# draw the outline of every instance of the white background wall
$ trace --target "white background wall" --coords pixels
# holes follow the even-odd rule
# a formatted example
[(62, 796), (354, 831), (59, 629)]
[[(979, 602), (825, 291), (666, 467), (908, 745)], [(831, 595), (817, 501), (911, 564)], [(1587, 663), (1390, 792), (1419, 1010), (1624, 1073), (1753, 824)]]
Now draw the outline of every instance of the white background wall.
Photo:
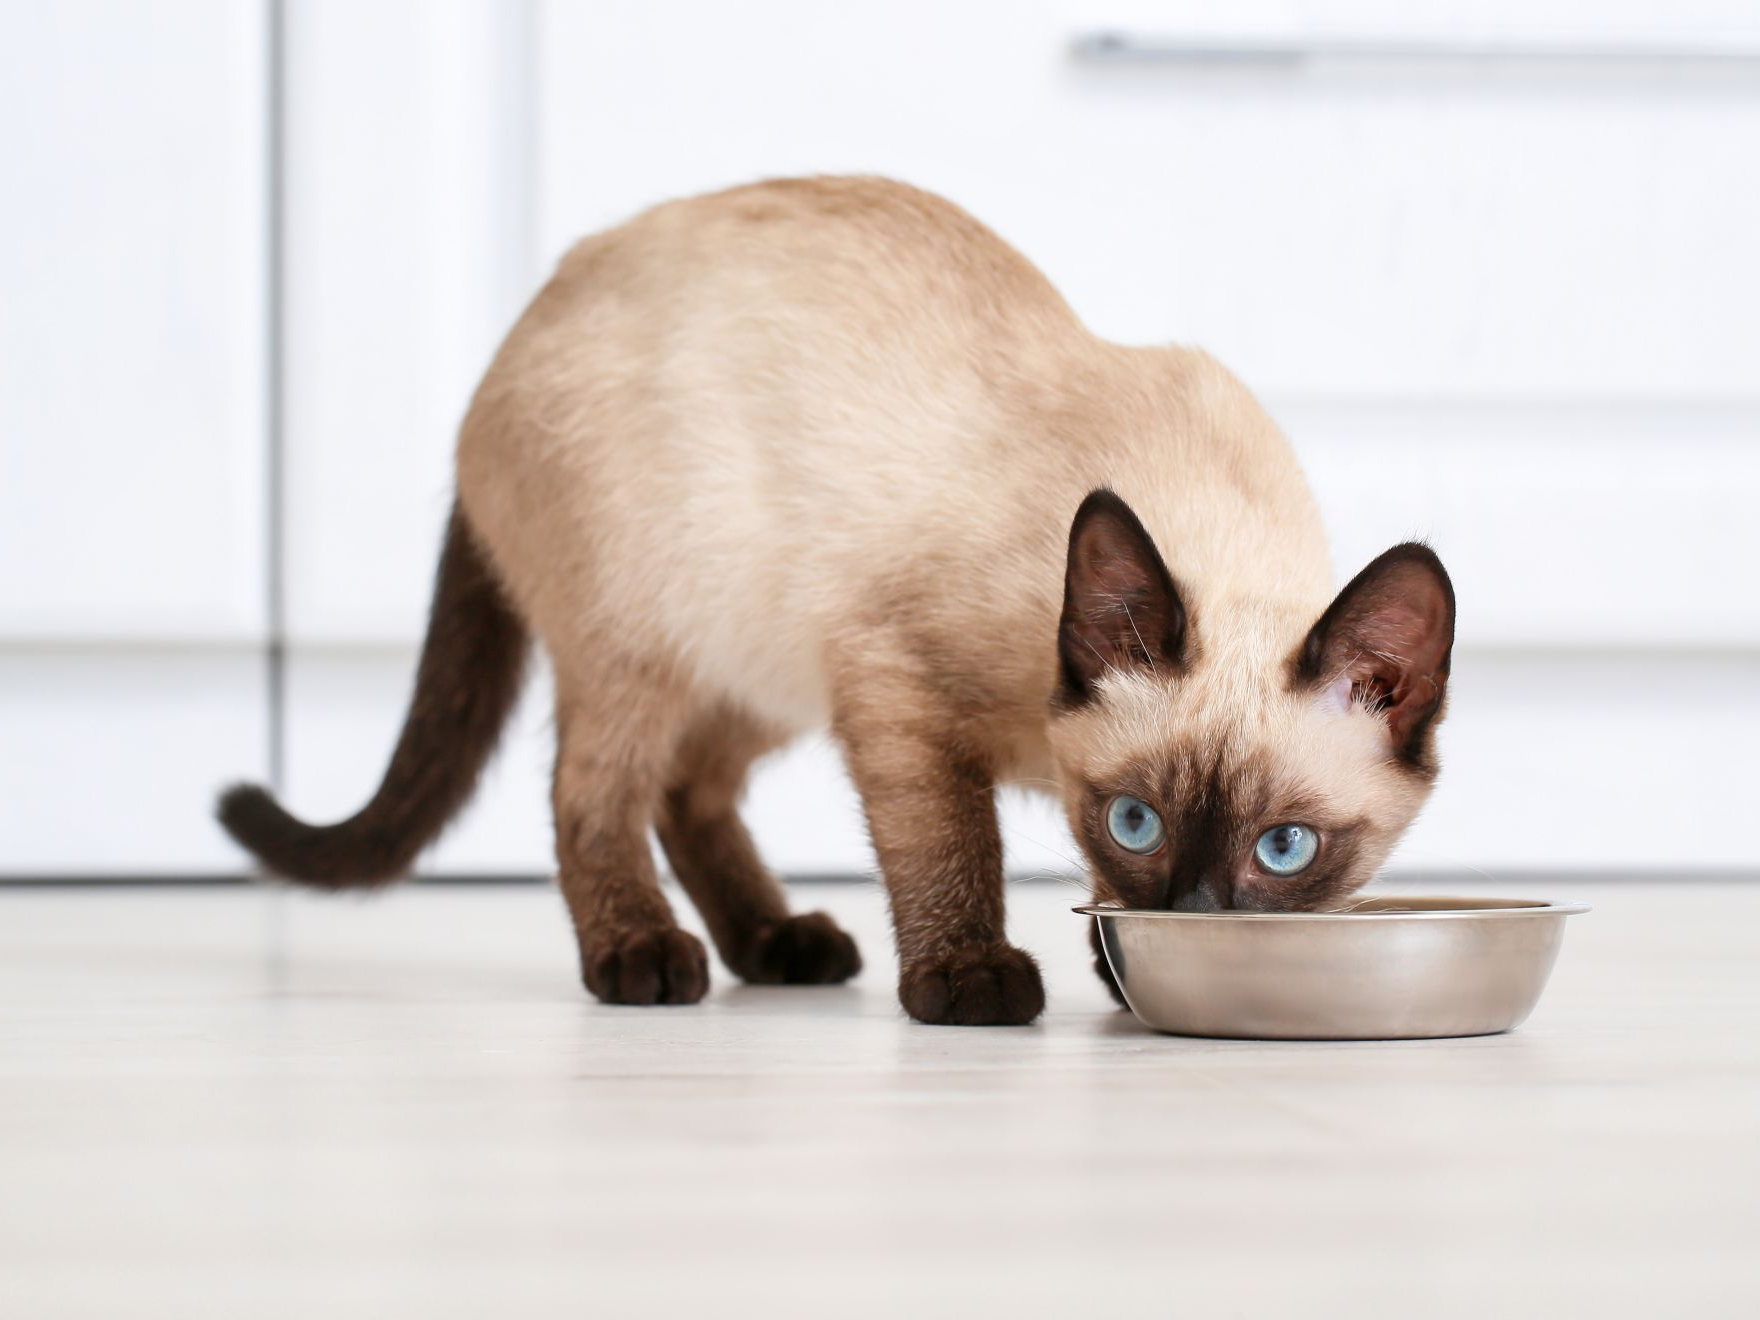
[[(0, 222), (0, 874), (226, 872), (244, 865), (207, 817), (218, 784), (280, 770), (291, 806), (316, 817), (352, 811), (376, 781), (402, 713), (448, 493), (451, 431), (496, 339), (570, 241), (669, 196), (776, 173), (867, 171), (900, 175), (965, 203), (1042, 265), (1094, 327), (1118, 339), (1204, 342), (1244, 375), (1289, 429), (1330, 519), (1341, 575), (1397, 539), (1428, 535), (1452, 568), (1463, 609), (1441, 788), (1396, 864), (1420, 867), (1754, 867), (1731, 841), (1753, 817), (1760, 724), (1760, 594), (1753, 588), (1760, 439), (1760, 5), (1554, 1), (1527, 5), (1247, 4), (710, 0), (323, 0), (33, 4), (0, 3), (0, 135), (10, 198)], [(480, 802), (427, 863), (441, 871), (530, 872), (548, 867), (548, 724), (539, 683)], [(823, 745), (782, 757), (755, 786), (750, 815), (772, 861), (795, 872), (868, 868), (855, 804)], [(1012, 804), (1008, 832), (1016, 866), (1067, 869), (1071, 849), (1052, 810)], [(1071, 43), (1101, 28), (1126, 33), (1147, 59), (1081, 59)], [(1199, 46), (1345, 54), (1193, 62), (1154, 55)], [(1511, 58), (1437, 58), (1491, 43)], [(278, 719), (270, 656), (286, 656)]]

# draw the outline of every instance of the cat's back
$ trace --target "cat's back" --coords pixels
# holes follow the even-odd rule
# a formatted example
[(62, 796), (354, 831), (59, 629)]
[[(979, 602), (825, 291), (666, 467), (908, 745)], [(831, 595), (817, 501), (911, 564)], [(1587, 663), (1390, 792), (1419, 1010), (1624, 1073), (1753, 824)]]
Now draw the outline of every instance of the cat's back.
[(717, 310), (705, 298), (762, 294), (763, 304), (745, 306), (748, 316), (827, 309), (860, 319), (890, 311), (982, 317), (993, 331), (1070, 331), (1078, 324), (1062, 297), (1035, 266), (971, 214), (942, 197), (896, 181), (870, 176), (771, 179), (659, 205), (612, 230), (583, 240), (561, 262), (557, 282), (574, 286), (588, 299), (612, 286), (659, 296), (648, 308), (687, 307), (699, 318)]
[[(1008, 244), (955, 204), (892, 180), (856, 177), (774, 180), (664, 204), (576, 245), (504, 343), (462, 429), (458, 456), (460, 498), (527, 608), (638, 633), (745, 675), (748, 690), (798, 694), (798, 712), (766, 711), (780, 722), (822, 712), (825, 683), (816, 666), (830, 622), (876, 576), (897, 577), (928, 543), (1019, 520), (1006, 489), (1033, 465), (1001, 462), (995, 447), (1031, 444), (1011, 415), (1024, 395), (1095, 343), (1047, 279)], [(557, 585), (559, 563), (577, 565), (567, 589)]]
[[(786, 466), (797, 488), (835, 487), (846, 504), (862, 499), (864, 476), (884, 476), (887, 460), (932, 462), (983, 448), (1010, 419), (1004, 416), (1099, 346), (1041, 271), (989, 229), (945, 198), (874, 176), (770, 180), (663, 204), (574, 246), (511, 333), (479, 392), (476, 408), (491, 424), (465, 427), (461, 464), (483, 449), (533, 447), (546, 462), (588, 464), (626, 492), (656, 458), (736, 472), (743, 458), (772, 473)], [(541, 417), (542, 427), (498, 424), (520, 413)], [(570, 432), (566, 450), (551, 443), (560, 425)]]
[[(1046, 278), (1018, 252), (955, 204), (908, 186), (870, 177), (778, 180), (666, 204), (575, 246), (504, 345), (467, 418), (459, 449), (460, 498), (529, 610), (675, 652), (703, 675), (719, 674), (781, 726), (822, 718), (828, 687), (821, 665), (832, 634), (863, 630), (886, 599), (930, 600), (951, 584), (997, 614), (999, 635), (1044, 632), (1057, 605), (1066, 522), (1087, 490), (1108, 483), (1139, 499), (1147, 523), (1185, 556), (1237, 559), (1233, 548), (1269, 533), (1231, 469), (1290, 462), (1232, 377), (1176, 350), (1121, 350), (1089, 334)], [(1211, 394), (1245, 407), (1248, 428), (1222, 423)], [(1230, 510), (1224, 527), (1198, 506)]]

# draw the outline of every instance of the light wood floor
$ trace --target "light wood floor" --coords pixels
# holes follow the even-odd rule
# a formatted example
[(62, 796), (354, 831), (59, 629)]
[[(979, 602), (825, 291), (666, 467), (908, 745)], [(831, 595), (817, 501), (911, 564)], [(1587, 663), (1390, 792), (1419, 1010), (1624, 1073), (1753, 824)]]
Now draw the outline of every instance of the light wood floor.
[(976, 1030), (912, 1026), (896, 1012), (882, 905), (869, 887), (824, 886), (799, 894), (857, 931), (870, 967), (852, 988), (742, 989), (721, 973), (708, 1003), (688, 1009), (604, 1009), (579, 991), (561, 902), (549, 889), (411, 889), (360, 902), (245, 890), (0, 892), (0, 1316), (322, 1317), (703, 1316), (1760, 1316), (1760, 885), (1612, 882), (1544, 894), (1588, 898), (1598, 910), (1572, 922), (1554, 984), (1529, 1025), (1508, 1037), (1452, 1042), (1308, 1045), (1200, 1042), (1147, 1035), (1110, 1006), (1090, 972), (1073, 889), (1017, 885), (1013, 930), (1047, 964), (1052, 1009), (1034, 1029)]

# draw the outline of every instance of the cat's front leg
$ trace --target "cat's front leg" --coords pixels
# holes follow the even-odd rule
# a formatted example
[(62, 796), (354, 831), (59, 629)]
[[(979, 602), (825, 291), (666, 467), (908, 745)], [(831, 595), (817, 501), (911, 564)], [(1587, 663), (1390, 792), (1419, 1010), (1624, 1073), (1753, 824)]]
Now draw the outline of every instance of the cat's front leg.
[(841, 703), (835, 725), (860, 794), (891, 902), (900, 964), (899, 999), (910, 1016), (924, 1023), (960, 1025), (1019, 1025), (1033, 1021), (1045, 1006), (1042, 979), (1032, 956), (1006, 941), (1002, 852), (991, 771), (983, 748), (960, 736), (957, 721), (930, 692), (888, 684)]

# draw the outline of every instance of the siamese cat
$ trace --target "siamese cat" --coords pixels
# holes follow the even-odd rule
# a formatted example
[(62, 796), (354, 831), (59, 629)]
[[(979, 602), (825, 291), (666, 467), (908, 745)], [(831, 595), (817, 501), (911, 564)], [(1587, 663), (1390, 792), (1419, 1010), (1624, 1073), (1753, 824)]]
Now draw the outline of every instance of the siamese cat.
[(926, 1024), (1027, 1024), (1045, 1002), (1037, 963), (1005, 935), (1003, 856), (993, 790), (1006, 780), (1055, 785), (1102, 902), (1186, 911), (1328, 909), (1370, 878), (1430, 792), (1454, 629), (1453, 588), (1438, 558), (1422, 544), (1395, 545), (1333, 594), (1321, 518), (1291, 448), (1245, 388), (1202, 351), (1118, 346), (1088, 333), (1039, 270), (948, 201), (879, 178), (772, 181), (662, 206), (574, 248), (510, 333), (474, 397), (457, 446), (457, 490), (410, 711), (380, 788), (358, 815), (329, 827), (300, 823), (260, 787), (237, 786), (222, 798), (221, 821), (271, 872), (329, 890), (382, 884), (402, 874), (469, 797), (518, 693), (531, 638), (546, 647), (556, 685), (555, 850), (588, 990), (611, 1004), (684, 1004), (701, 1000), (710, 982), (703, 945), (675, 922), (650, 856), (651, 828), (728, 969), (752, 983), (837, 983), (860, 970), (858, 949), (825, 914), (792, 914), (736, 813), (751, 763), (809, 729), (830, 728), (860, 793), (894, 920), (904, 1010)]

